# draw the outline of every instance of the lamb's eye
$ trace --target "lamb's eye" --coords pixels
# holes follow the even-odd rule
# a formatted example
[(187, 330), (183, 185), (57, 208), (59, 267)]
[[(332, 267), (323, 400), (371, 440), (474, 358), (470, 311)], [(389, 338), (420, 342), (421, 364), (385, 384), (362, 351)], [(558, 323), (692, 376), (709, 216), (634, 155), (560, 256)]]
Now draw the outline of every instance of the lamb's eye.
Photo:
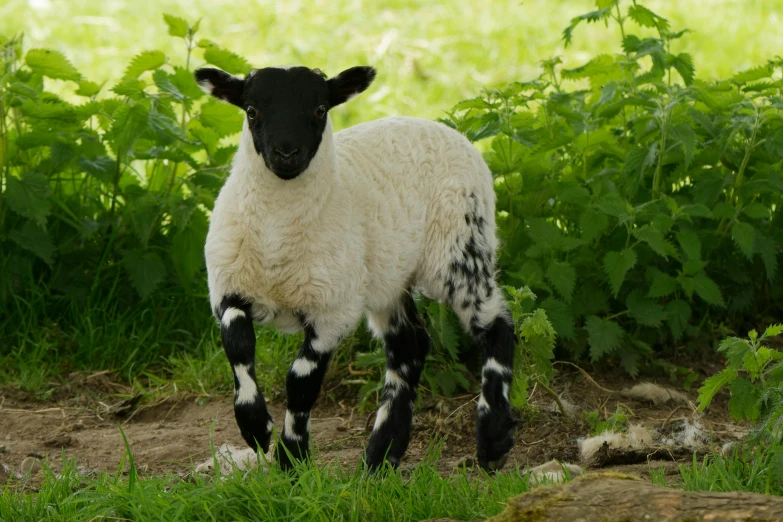
[(326, 114), (327, 110), (325, 106), (321, 105), (317, 107), (315, 111), (315, 115), (319, 118), (323, 118)]
[(251, 106), (246, 107), (246, 111), (248, 119), (252, 120), (256, 118), (258, 114), (255, 108)]

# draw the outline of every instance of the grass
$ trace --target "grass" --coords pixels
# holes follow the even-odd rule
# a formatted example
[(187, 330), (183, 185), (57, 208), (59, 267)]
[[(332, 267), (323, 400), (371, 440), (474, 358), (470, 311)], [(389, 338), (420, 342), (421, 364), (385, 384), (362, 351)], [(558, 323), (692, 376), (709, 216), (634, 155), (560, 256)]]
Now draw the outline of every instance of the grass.
[(87, 477), (80, 473), (72, 461), (58, 475), (47, 469), (35, 495), (26, 494), (22, 488), (5, 487), (0, 493), (0, 521), (151, 520), (219, 521), (238, 520), (259, 521), (306, 520), (310, 522), (329, 521), (414, 521), (442, 517), (470, 520), (492, 516), (503, 510), (506, 499), (529, 489), (529, 478), (517, 468), (493, 477), (473, 475), (464, 469), (444, 477), (436, 469), (438, 452), (435, 446), (425, 461), (408, 473), (389, 471), (383, 476), (366, 476), (361, 469), (348, 470), (333, 464), (314, 466), (300, 464), (293, 476), (272, 465), (267, 473), (237, 471), (222, 477), (195, 475), (188, 481), (173, 475), (158, 477), (140, 477), (133, 467), (130, 451), (116, 473)]

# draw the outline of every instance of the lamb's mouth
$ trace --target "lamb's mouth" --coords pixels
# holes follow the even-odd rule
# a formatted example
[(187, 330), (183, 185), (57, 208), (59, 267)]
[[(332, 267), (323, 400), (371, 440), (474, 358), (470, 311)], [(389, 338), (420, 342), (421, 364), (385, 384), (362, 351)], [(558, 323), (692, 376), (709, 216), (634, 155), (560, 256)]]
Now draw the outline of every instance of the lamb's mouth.
[(306, 169), (307, 165), (299, 165), (301, 166), (289, 167), (289, 168), (274, 166), (271, 169), (274, 174), (279, 178), (285, 180), (290, 180), (296, 178)]

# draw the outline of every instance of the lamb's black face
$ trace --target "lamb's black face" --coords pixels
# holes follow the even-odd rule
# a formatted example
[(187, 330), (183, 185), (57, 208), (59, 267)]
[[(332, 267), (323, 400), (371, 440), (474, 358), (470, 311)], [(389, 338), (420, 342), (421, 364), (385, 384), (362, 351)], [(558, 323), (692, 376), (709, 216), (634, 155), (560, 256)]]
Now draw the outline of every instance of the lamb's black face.
[(366, 89), (375, 77), (375, 70), (369, 67), (354, 67), (329, 80), (325, 79), (319, 71), (303, 67), (281, 68), (274, 67), (255, 70), (242, 80), (220, 70), (208, 68), (196, 70), (196, 78), (200, 86), (210, 94), (240, 107), (245, 111), (249, 130), (251, 134), (256, 152), (262, 156), (267, 167), (280, 178), (286, 180), (294, 179), (306, 170), (319, 148), (325, 128), (328, 110)]
[(245, 79), (243, 103), (256, 151), (262, 155), (268, 168), (282, 179), (293, 179), (304, 171), (318, 150), (326, 124), (327, 112), (329, 108), (329, 91), (326, 80), (319, 74), (305, 67), (295, 67), (290, 69), (267, 68), (256, 71)]

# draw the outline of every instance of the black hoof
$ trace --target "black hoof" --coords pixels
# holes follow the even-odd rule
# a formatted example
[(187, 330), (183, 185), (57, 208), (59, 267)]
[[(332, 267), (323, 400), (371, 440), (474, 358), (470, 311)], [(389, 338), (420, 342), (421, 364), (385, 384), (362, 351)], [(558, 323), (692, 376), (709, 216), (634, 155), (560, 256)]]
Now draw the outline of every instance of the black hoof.
[(506, 462), (510, 451), (515, 443), (516, 422), (508, 415), (504, 415), (500, 418), (492, 418), (488, 415), (479, 419), (477, 430), (478, 447), (477, 451), (478, 463), (485, 471), (494, 472), (502, 468)]

